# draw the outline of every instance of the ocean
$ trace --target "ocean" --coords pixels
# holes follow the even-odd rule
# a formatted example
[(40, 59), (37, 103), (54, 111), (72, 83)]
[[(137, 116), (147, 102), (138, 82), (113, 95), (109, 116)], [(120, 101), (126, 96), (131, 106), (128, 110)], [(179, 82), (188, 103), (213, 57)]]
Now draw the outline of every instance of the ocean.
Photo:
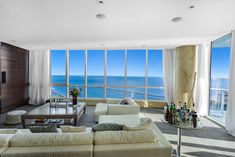
[[(121, 76), (107, 76), (107, 81), (106, 98), (121, 99), (128, 96), (134, 99), (144, 100), (145, 98), (145, 89), (143, 88), (133, 88), (134, 86), (143, 87), (145, 86), (145, 77), (127, 77), (126, 83), (127, 83), (126, 95), (124, 95), (124, 90), (123, 85), (124, 87), (125, 78)], [(150, 100), (165, 100), (164, 93), (163, 82), (163, 78), (161, 77), (148, 77), (147, 99)], [(103, 89), (104, 81), (104, 77), (102, 76), (88, 76), (87, 79), (88, 88), (87, 89), (87, 97), (90, 98), (104, 98), (104, 87)], [(83, 93), (79, 96), (81, 97), (85, 97), (84, 90), (84, 76), (70, 76), (69, 79), (69, 83), (71, 86), (75, 86), (81, 88)], [(64, 86), (52, 86), (51, 94), (54, 98), (55, 97), (59, 96), (64, 97), (66, 96), (66, 87)], [(53, 75), (51, 79), (53, 83), (65, 84), (66, 77), (61, 75)], [(95, 85), (100, 87), (91, 87)], [(120, 87), (115, 87), (118, 86)], [(162, 88), (157, 88), (160, 87)]]

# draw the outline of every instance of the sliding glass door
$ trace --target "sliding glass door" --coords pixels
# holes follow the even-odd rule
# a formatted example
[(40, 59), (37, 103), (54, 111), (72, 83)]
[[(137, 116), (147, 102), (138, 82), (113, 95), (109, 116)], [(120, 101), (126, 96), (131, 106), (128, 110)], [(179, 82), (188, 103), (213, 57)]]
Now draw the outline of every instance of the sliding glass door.
[(210, 93), (210, 97), (209, 112), (209, 116), (214, 119), (224, 124), (225, 123), (225, 119), (227, 108), (228, 93), (229, 75), (230, 56), (231, 40), (232, 35), (228, 33), (228, 35), (222, 37), (212, 42), (211, 55), (211, 72)]

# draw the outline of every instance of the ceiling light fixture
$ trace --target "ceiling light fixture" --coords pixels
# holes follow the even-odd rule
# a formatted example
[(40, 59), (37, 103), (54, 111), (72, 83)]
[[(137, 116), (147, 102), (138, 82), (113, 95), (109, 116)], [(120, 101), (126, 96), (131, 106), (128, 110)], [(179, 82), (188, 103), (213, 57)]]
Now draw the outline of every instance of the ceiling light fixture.
[(176, 17), (171, 20), (173, 22), (178, 22), (184, 19), (181, 17)]
[(97, 0), (97, 4), (102, 5), (104, 4), (103, 0)]
[(101, 19), (101, 20), (106, 18), (106, 15), (104, 14), (97, 14), (96, 17), (97, 19)]
[(196, 7), (195, 6), (192, 5), (188, 8), (192, 9)]

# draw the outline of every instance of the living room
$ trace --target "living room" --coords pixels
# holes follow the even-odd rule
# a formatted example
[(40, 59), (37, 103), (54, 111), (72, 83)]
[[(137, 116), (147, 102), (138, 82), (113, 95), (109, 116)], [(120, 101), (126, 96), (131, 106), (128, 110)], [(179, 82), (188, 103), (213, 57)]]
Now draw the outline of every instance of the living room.
[(151, 157), (156, 156), (166, 157), (173, 156), (190, 156), (194, 157), (205, 156), (231, 157), (235, 155), (235, 93), (234, 89), (235, 77), (235, 1), (231, 0), (178, 0), (128, 0), (124, 1), (110, 0), (92, 0), (88, 1), (80, 0), (40, 0), (0, 0), (0, 68), (1, 72), (0, 97), (0, 156), (5, 157), (58, 156), (65, 157), (80, 156), (99, 157), (108, 156), (112, 157), (127, 156)]

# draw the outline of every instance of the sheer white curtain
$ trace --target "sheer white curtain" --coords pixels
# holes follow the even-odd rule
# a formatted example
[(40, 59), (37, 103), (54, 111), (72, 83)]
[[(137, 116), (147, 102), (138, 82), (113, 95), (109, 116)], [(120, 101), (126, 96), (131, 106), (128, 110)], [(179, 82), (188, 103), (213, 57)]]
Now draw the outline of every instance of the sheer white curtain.
[(208, 114), (208, 107), (209, 93), (210, 67), (210, 43), (205, 43), (197, 46), (196, 51), (196, 83), (195, 85), (194, 94), (195, 108), (199, 115), (200, 115), (204, 116)]
[(29, 83), (30, 81), (29, 94), (30, 99), (29, 103), (35, 105), (39, 105), (44, 103), (50, 96), (50, 62), (49, 51), (47, 50), (31, 50), (29, 54)]
[(230, 74), (229, 89), (228, 100), (228, 104), (226, 116), (226, 121), (225, 125), (228, 132), (230, 134), (234, 136), (235, 136), (235, 31), (233, 31), (232, 34), (231, 55), (230, 56)]
[(164, 87), (164, 91), (166, 100), (168, 104), (169, 104), (174, 101), (174, 82), (175, 74), (174, 70), (175, 58), (175, 50), (173, 49), (166, 49), (164, 50), (163, 51), (163, 65)]

